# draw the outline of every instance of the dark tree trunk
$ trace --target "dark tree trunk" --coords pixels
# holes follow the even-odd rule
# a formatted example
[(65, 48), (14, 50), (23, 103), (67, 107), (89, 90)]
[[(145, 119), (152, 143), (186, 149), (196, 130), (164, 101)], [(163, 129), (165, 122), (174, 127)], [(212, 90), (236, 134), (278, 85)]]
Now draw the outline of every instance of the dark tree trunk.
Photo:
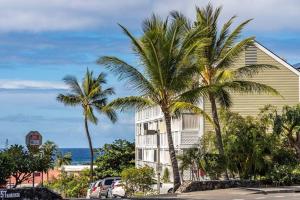
[(175, 192), (179, 187), (181, 185), (180, 176), (178, 164), (175, 151), (174, 146), (171, 129), (171, 117), (169, 113), (168, 112), (164, 112), (165, 121), (167, 134), (169, 150), (169, 153), (172, 166), (173, 172), (174, 181), (174, 185), (173, 192)]
[(85, 120), (84, 120), (86, 135), (88, 139), (89, 146), (91, 159), (90, 162), (90, 181), (92, 184), (93, 180), (93, 167), (94, 155), (92, 143), (89, 131), (88, 126), (87, 116), (85, 116)]
[[(213, 120), (215, 132), (216, 133), (216, 137), (217, 147), (220, 155), (224, 157), (225, 157), (224, 149), (223, 144), (222, 138), (220, 125), (219, 118), (218, 114), (217, 107), (214, 95), (213, 94), (209, 94), (209, 99), (211, 104), (211, 108)], [(229, 179), (228, 174), (226, 169), (225, 173), (225, 177), (227, 180)]]
[(224, 155), (224, 151), (222, 139), (221, 130), (219, 120), (217, 108), (215, 99), (214, 95), (210, 94), (209, 97), (209, 98), (211, 105), (212, 116), (213, 118), (214, 127), (216, 135), (217, 149), (218, 147), (219, 154)]

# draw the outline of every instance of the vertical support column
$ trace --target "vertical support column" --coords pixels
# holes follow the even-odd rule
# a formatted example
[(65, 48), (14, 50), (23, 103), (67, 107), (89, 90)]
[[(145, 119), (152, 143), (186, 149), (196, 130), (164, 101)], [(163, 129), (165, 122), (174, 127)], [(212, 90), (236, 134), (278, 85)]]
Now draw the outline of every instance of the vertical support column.
[(160, 193), (160, 185), (161, 187), (160, 182), (160, 134), (159, 130), (156, 131), (157, 139), (157, 170), (156, 168), (157, 174), (157, 191), (159, 195)]

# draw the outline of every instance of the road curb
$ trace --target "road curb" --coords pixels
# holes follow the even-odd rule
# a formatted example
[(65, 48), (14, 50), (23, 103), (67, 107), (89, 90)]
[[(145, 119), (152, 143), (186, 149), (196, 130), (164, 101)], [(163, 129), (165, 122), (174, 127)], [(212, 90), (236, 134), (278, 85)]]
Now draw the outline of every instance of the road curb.
[(300, 192), (299, 188), (298, 190), (294, 188), (273, 188), (275, 189), (271, 188), (242, 188), (240, 189), (245, 189), (251, 191), (252, 191), (258, 194), (264, 194), (281, 193), (293, 193)]

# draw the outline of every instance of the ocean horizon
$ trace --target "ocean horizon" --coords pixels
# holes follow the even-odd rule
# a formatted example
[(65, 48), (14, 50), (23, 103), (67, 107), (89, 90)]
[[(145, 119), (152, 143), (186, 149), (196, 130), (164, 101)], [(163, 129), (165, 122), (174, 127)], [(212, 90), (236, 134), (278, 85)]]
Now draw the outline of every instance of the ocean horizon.
[[(64, 154), (67, 153), (71, 153), (72, 155), (72, 165), (76, 165), (89, 164), (90, 162), (90, 153), (89, 148), (58, 148), (58, 152), (59, 151)], [(94, 153), (94, 160), (96, 159), (97, 155), (97, 154)], [(4, 150), (4, 148), (0, 148), (0, 150)]]
[[(90, 152), (89, 148), (60, 148), (57, 150), (64, 154), (67, 153), (71, 153), (72, 155), (72, 165), (73, 165), (90, 164)], [(97, 155), (96, 153), (94, 156), (94, 160), (97, 156)]]

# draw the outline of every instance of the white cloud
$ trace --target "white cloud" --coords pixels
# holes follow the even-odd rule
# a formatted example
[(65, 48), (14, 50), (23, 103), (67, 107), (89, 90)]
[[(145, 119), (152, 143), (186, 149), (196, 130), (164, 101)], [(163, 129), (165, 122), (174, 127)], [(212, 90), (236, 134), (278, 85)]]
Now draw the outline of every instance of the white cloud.
[[(103, 26), (115, 26), (117, 22), (130, 26), (139, 28), (140, 21), (154, 12), (163, 15), (167, 15), (170, 10), (179, 10), (190, 17), (194, 17), (194, 5), (202, 6), (208, 3), (208, 0), (150, 0), (111, 0), (107, 1), (95, 0), (6, 0), (0, 0), (0, 31), (46, 31), (73, 30), (91, 28), (100, 28)], [(223, 5), (224, 11), (222, 17), (227, 18), (236, 14), (242, 19), (254, 18), (255, 20), (250, 26), (251, 29), (258, 30), (282, 30), (286, 29), (299, 30), (300, 25), (300, 21), (295, 19), (300, 19), (300, 1), (296, 0), (229, 0), (215, 0), (211, 2), (215, 5)]]
[(67, 89), (67, 86), (64, 84), (60, 82), (41, 81), (23, 80), (0, 80), (0, 89)]

